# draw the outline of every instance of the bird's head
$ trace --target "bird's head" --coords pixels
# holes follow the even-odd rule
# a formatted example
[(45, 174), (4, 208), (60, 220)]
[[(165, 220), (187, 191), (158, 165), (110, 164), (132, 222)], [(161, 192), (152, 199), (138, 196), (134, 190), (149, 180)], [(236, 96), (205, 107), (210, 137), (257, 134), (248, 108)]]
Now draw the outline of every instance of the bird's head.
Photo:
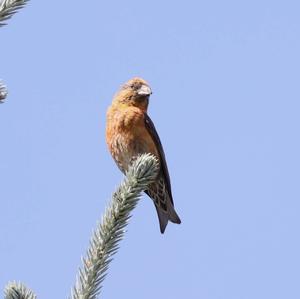
[(133, 106), (138, 107), (144, 110), (147, 110), (149, 99), (149, 97), (152, 93), (151, 89), (146, 81), (141, 78), (135, 77), (124, 84), (115, 96), (114, 100), (115, 102), (124, 104), (128, 106)]

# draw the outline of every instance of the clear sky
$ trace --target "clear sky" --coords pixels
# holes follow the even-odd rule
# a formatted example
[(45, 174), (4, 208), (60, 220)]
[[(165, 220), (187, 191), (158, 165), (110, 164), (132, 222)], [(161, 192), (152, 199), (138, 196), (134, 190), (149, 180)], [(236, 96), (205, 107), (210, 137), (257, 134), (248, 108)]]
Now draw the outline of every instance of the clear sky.
[(123, 177), (109, 155), (104, 139), (106, 110), (114, 93), (122, 83), (134, 76), (141, 76), (149, 82), (153, 90), (149, 110), (163, 143), (171, 176), (176, 209), (183, 220), (181, 225), (169, 224), (164, 235), (160, 234), (156, 213), (152, 203), (145, 195), (135, 211), (125, 239), (111, 266), (101, 298), (267, 299), (300, 298), (300, 217), (300, 148), (299, 133), (300, 87), (300, 37), (299, 1), (157, 1), (33, 1), (10, 20), (8, 26), (0, 29), (1, 51), (0, 76), (10, 89), (6, 104), (0, 105), (0, 289), (10, 280), (20, 280), (37, 292), (39, 299), (66, 298), (74, 283), (81, 256), (85, 253), (91, 233), (112, 193)]

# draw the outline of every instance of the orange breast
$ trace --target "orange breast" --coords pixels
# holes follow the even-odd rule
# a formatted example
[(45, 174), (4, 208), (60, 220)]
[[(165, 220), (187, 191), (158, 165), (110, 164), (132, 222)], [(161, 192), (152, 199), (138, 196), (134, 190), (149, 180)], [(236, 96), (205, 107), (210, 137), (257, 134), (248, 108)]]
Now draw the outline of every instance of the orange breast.
[(123, 109), (112, 106), (108, 109), (107, 116), (106, 139), (111, 154), (122, 171), (125, 171), (136, 156), (143, 153), (151, 153), (158, 157), (158, 153), (155, 144), (145, 126), (144, 119), (144, 113), (139, 108), (133, 107), (127, 107)]

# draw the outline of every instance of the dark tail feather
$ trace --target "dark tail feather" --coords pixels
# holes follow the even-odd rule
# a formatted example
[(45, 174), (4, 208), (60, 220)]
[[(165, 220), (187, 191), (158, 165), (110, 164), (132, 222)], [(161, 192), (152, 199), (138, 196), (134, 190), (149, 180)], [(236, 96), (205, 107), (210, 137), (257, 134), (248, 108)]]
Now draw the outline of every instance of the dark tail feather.
[(156, 204), (154, 204), (158, 215), (159, 220), (160, 228), (161, 233), (163, 234), (168, 223), (168, 215), (162, 211), (159, 207), (156, 206)]
[[(144, 191), (153, 201), (158, 215), (160, 226), (160, 230), (163, 234), (168, 223), (168, 221), (179, 224), (181, 223), (181, 221), (174, 208), (173, 203), (172, 196), (171, 198), (165, 189), (164, 181), (161, 181), (161, 184), (155, 184), (151, 185), (149, 189)], [(163, 191), (159, 190), (160, 187)]]
[(167, 206), (168, 204), (168, 217), (170, 221), (174, 223), (179, 224), (181, 223), (181, 221), (179, 217), (174, 208), (173, 203), (172, 205), (171, 201), (168, 201)]
[(169, 221), (179, 224), (181, 223), (181, 221), (174, 208), (172, 204), (170, 203), (168, 206), (168, 212), (166, 213), (155, 204), (154, 203), (158, 216), (159, 220), (160, 228), (161, 233), (163, 234)]

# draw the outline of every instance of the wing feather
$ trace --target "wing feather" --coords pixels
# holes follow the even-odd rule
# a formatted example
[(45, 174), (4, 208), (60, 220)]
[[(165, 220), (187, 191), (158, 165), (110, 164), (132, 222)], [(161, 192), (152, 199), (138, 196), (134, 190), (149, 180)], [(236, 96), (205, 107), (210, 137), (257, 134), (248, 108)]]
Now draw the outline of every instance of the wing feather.
[(167, 189), (167, 191), (170, 197), (173, 206), (173, 201), (171, 187), (170, 178), (167, 166), (164, 150), (158, 134), (154, 125), (154, 124), (151, 119), (147, 114), (148, 113), (144, 113), (145, 126), (149, 133), (152, 139), (155, 144), (159, 154), (160, 158), (161, 167), (162, 175), (165, 181)]

